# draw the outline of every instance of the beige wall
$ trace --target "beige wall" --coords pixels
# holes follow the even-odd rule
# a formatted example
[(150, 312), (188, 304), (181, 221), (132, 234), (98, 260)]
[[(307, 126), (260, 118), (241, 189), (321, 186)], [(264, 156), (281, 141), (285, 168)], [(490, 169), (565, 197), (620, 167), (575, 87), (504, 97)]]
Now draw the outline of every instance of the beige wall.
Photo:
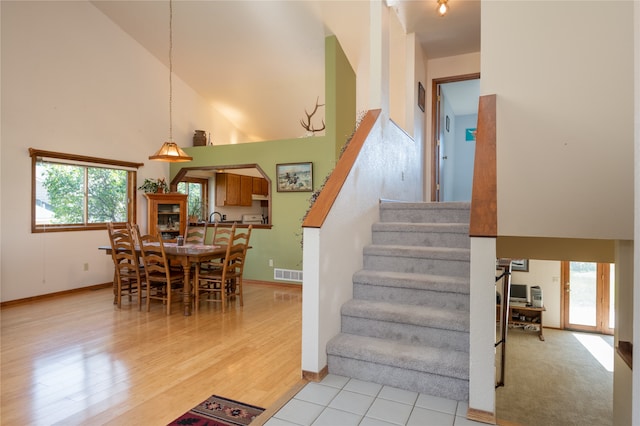
[[(425, 147), (426, 115), (418, 106), (418, 81), (426, 88), (426, 72), (424, 66), (424, 58), (423, 53), (414, 33), (406, 34), (395, 13), (389, 13), (390, 50), (389, 54), (390, 118), (414, 140), (418, 149), (419, 158), (423, 159)], [(420, 168), (424, 170), (424, 164)]]
[(633, 236), (633, 82), (633, 2), (597, 2), (587, 1), (555, 2), (551, 13), (546, 2), (523, 1), (519, 2), (482, 2), (482, 63), (481, 94), (497, 94), (498, 229), (499, 235), (632, 240)]
[[(604, 261), (603, 257), (615, 255), (616, 271), (623, 271), (628, 278), (633, 270), (629, 254), (618, 256), (616, 250), (634, 245), (634, 80), (638, 82), (638, 54), (636, 45), (636, 68), (634, 72), (634, 45), (638, 32), (638, 3), (629, 1), (607, 2), (575, 1), (555, 2), (551, 14), (547, 3), (534, 1), (506, 2), (484, 1), (482, 5), (482, 45), (481, 94), (497, 94), (498, 234), (498, 253), (503, 256), (546, 249), (552, 252), (546, 259), (574, 259)], [(630, 407), (640, 407), (640, 374), (620, 368), (621, 363), (616, 358), (614, 386), (614, 402), (616, 424), (638, 423), (640, 409), (634, 408), (636, 417), (631, 418)], [(623, 304), (616, 305), (617, 321), (637, 326), (639, 319), (637, 301), (632, 311)], [(622, 293), (638, 288), (637, 272), (634, 285), (629, 278), (620, 281), (618, 290)], [(525, 248), (526, 242), (538, 248)], [(636, 148), (639, 135), (636, 123)], [(636, 34), (634, 38), (634, 6)]]
[[(146, 163), (139, 171), (138, 179), (170, 177), (170, 164), (149, 161), (148, 157), (168, 138), (168, 69), (88, 2), (2, 2), (2, 9), (2, 210), (2, 302), (110, 282), (113, 275), (113, 263), (98, 246), (108, 244), (106, 231), (63, 232), (30, 234), (30, 166), (29, 147), (85, 155)], [(251, 251), (257, 261), (245, 272), (250, 279), (273, 280), (273, 270), (266, 259), (274, 259), (276, 268), (301, 269), (300, 219), (309, 205), (309, 193), (282, 195), (288, 201), (295, 200), (295, 211), (288, 202), (273, 206), (273, 222), (280, 231), (256, 231), (256, 244), (264, 237), (272, 251)], [(278, 146), (286, 151), (263, 153), (249, 144), (216, 146), (216, 152), (236, 148), (240, 154), (253, 149), (254, 160), (244, 154), (231, 165), (247, 161), (272, 164), (266, 171), (274, 179), (275, 163), (314, 160), (315, 188), (319, 187), (335, 162), (333, 155), (334, 142), (318, 136), (303, 143), (297, 138)], [(208, 151), (211, 147), (190, 147), (194, 129), (220, 128), (220, 115), (174, 75), (173, 102), (174, 113), (173, 132), (175, 141), (189, 151)], [(354, 83), (337, 72), (341, 82), (338, 102), (344, 109), (333, 125), (353, 131), (355, 102), (345, 99), (355, 97)], [(146, 227), (146, 202), (140, 190), (138, 196), (138, 221), (144, 231)], [(309, 153), (318, 154), (320, 141), (325, 141), (322, 161)], [(234, 128), (223, 127), (227, 133), (219, 139), (233, 139)], [(346, 139), (342, 137), (335, 141), (341, 147)], [(316, 150), (304, 150), (313, 141)], [(85, 263), (89, 265), (89, 271), (83, 271)]]
[[(62, 152), (146, 163), (138, 172), (138, 179), (169, 177), (169, 166), (165, 163), (152, 162), (147, 159), (168, 138), (168, 69), (88, 2), (2, 2), (2, 72), (1, 217), (0, 232), (2, 236), (1, 300), (6, 301), (72, 289), (111, 281), (113, 272), (112, 260), (96, 247), (108, 244), (106, 231), (65, 232), (32, 234), (30, 230), (31, 212), (31, 160), (28, 154), (28, 147)], [(209, 106), (179, 79), (174, 77), (174, 139), (181, 145), (190, 145), (194, 129), (209, 126), (213, 118)], [(140, 192), (138, 198), (138, 221), (145, 224), (146, 204)], [(82, 270), (85, 263), (89, 265), (89, 271)]]
[(412, 75), (409, 79), (407, 62), (406, 41), (407, 37), (395, 13), (389, 13), (389, 101), (389, 116), (395, 123), (411, 135), (413, 129), (408, 127), (408, 123), (406, 115), (406, 106), (405, 102), (407, 95), (406, 80), (414, 80)]
[(525, 237), (506, 237), (502, 236), (497, 238), (497, 258), (517, 258), (556, 260), (564, 260), (609, 263), (615, 263), (615, 241), (611, 240), (585, 239), (573, 238), (547, 238)]

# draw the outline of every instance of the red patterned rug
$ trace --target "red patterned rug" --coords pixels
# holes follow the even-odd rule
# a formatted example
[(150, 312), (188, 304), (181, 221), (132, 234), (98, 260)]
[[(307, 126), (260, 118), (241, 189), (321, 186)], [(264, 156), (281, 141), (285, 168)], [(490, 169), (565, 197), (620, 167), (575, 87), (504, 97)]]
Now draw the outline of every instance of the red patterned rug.
[(254, 406), (229, 399), (213, 395), (169, 424), (169, 426), (174, 425), (223, 426), (245, 426), (250, 424), (252, 420), (265, 410), (259, 407)]

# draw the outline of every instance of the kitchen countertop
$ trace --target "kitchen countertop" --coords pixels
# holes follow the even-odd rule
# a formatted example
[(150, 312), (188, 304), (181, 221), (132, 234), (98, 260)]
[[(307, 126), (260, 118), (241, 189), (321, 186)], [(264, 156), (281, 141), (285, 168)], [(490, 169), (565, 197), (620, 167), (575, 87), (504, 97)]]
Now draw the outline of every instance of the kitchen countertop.
[[(217, 226), (227, 227), (231, 227), (235, 222), (237, 228), (248, 228), (249, 224), (244, 224), (239, 221), (224, 221), (220, 222), (208, 222), (207, 225), (208, 227), (217, 224)], [(271, 229), (272, 225), (270, 224), (253, 224), (253, 229)]]

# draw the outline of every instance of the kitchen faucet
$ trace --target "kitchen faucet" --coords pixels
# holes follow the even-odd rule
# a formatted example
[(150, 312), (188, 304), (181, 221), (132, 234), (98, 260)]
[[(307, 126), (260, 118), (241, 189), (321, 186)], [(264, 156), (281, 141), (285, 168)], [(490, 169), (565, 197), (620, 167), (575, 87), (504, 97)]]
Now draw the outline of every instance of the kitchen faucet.
[(223, 215), (220, 213), (216, 211), (215, 211), (211, 213), (209, 218), (209, 222), (215, 222), (215, 217), (213, 217), (217, 214), (219, 217), (219, 222), (222, 222), (223, 220)]

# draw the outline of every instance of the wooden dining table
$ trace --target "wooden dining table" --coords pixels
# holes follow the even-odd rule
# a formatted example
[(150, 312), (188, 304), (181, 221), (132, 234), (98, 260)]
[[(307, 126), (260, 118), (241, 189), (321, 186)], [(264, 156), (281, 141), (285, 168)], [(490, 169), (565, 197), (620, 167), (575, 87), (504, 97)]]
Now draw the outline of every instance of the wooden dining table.
[[(192, 308), (191, 285), (190, 269), (193, 264), (209, 261), (226, 256), (227, 245), (186, 244), (179, 246), (175, 243), (163, 243), (163, 244), (168, 260), (178, 262), (182, 266), (184, 274), (183, 291), (183, 307), (185, 316), (190, 316)], [(112, 246), (100, 246), (99, 249), (105, 250), (106, 254), (111, 255)]]

